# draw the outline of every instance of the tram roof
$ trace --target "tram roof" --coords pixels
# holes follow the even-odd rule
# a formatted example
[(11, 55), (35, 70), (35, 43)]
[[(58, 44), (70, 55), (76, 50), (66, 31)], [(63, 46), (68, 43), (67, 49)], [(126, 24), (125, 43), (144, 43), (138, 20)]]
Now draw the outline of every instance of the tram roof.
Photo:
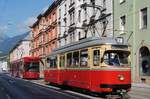
[(118, 41), (114, 38), (108, 38), (104, 37), (106, 38), (91, 37), (90, 38), (84, 39), (80, 41), (74, 42), (70, 44), (65, 45), (59, 48), (54, 49), (51, 54), (52, 56), (56, 54), (65, 52), (79, 49), (88, 47), (92, 46), (103, 45), (123, 45), (127, 46), (128, 44), (124, 42), (123, 44), (116, 42)]

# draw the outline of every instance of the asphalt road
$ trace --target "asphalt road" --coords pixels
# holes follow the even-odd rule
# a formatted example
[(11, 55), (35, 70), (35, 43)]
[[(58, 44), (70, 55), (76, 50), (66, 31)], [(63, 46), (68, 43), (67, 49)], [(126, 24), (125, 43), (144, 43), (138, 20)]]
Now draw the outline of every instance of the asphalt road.
[(92, 99), (92, 98), (72, 93), (64, 92), (61, 91), (57, 91), (57, 90), (45, 87), (32, 83), (29, 81), (24, 80), (15, 78), (13, 78), (5, 74), (0, 74), (0, 99)]
[[(63, 90), (60, 88), (55, 88), (52, 86), (48, 86), (44, 84), (41, 84), (41, 82), (35, 83), (32, 82), (37, 82), (37, 80), (27, 81), (29, 80), (23, 80), (19, 78), (13, 78), (6, 74), (4, 74), (0, 73), (0, 99), (105, 99), (98, 96), (93, 96), (76, 92), (69, 90)], [(150, 99), (150, 88), (138, 87), (134, 86), (133, 88), (132, 86), (131, 92), (129, 92), (130, 99)]]

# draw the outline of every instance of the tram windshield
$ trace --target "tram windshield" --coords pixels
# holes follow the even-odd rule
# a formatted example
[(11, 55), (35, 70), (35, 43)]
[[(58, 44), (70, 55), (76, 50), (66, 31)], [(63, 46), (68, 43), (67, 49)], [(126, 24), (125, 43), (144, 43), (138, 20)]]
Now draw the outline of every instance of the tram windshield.
[(110, 51), (106, 51), (104, 54), (104, 58), (102, 59), (104, 59), (104, 63), (108, 64), (106, 65), (117, 66), (129, 66), (129, 62), (130, 64), (129, 59), (130, 52), (129, 51), (115, 50), (108, 50)]
[(31, 62), (27, 63), (27, 66), (25, 66), (25, 70), (31, 72), (39, 72), (39, 62)]

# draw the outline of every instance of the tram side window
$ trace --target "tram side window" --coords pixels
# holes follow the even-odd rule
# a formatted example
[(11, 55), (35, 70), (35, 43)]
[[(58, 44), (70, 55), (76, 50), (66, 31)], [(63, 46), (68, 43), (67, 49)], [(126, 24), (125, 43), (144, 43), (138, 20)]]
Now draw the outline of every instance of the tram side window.
[(88, 65), (88, 50), (82, 50), (80, 53), (80, 66), (83, 67), (87, 67)]
[(64, 67), (65, 65), (65, 56), (63, 55), (64, 56), (60, 56), (60, 67)]
[(67, 67), (71, 67), (72, 65), (72, 53), (68, 53), (67, 56)]
[(79, 51), (75, 51), (77, 52), (73, 52), (73, 61), (72, 59), (73, 63), (73, 67), (78, 67), (79, 65)]
[(50, 59), (50, 68), (56, 68), (57, 67), (56, 60), (58, 59)]
[(95, 66), (99, 66), (100, 62), (100, 51), (98, 50), (94, 50), (93, 53), (93, 65)]

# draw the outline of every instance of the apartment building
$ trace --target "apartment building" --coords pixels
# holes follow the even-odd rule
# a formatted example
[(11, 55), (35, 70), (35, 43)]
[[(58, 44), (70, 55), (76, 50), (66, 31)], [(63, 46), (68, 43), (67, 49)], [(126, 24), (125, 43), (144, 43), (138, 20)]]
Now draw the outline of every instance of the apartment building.
[(22, 57), (29, 56), (30, 56), (29, 51), (30, 51), (30, 47), (29, 34), (25, 37), (25, 38), (21, 40), (10, 50), (9, 55), (9, 62), (12, 62), (22, 58)]
[[(31, 38), (31, 47), (30, 54), (33, 56), (37, 56), (41, 57), (42, 60), (41, 61), (40, 71), (42, 72), (43, 71), (47, 62), (46, 61), (46, 57), (50, 54), (53, 49), (57, 47), (57, 3), (54, 1), (44, 13), (38, 15), (40, 16), (37, 17), (37, 21), (30, 27), (32, 31), (30, 34)], [(40, 73), (42, 74), (44, 73)]]
[(113, 37), (113, 9), (112, 7), (113, 3), (112, 1), (114, 0), (56, 0), (60, 3), (58, 3), (57, 12), (58, 30), (58, 45), (59, 47), (77, 41), (90, 37), (95, 37), (93, 36), (100, 37)]
[(149, 7), (150, 5), (150, 1), (148, 0), (114, 0), (114, 24), (115, 36), (122, 36), (131, 46), (131, 62), (132, 74), (132, 78), (133, 82), (142, 83), (150, 83), (150, 43), (150, 38), (149, 40), (150, 35), (149, 30), (150, 26), (149, 21), (150, 23), (150, 11)]

